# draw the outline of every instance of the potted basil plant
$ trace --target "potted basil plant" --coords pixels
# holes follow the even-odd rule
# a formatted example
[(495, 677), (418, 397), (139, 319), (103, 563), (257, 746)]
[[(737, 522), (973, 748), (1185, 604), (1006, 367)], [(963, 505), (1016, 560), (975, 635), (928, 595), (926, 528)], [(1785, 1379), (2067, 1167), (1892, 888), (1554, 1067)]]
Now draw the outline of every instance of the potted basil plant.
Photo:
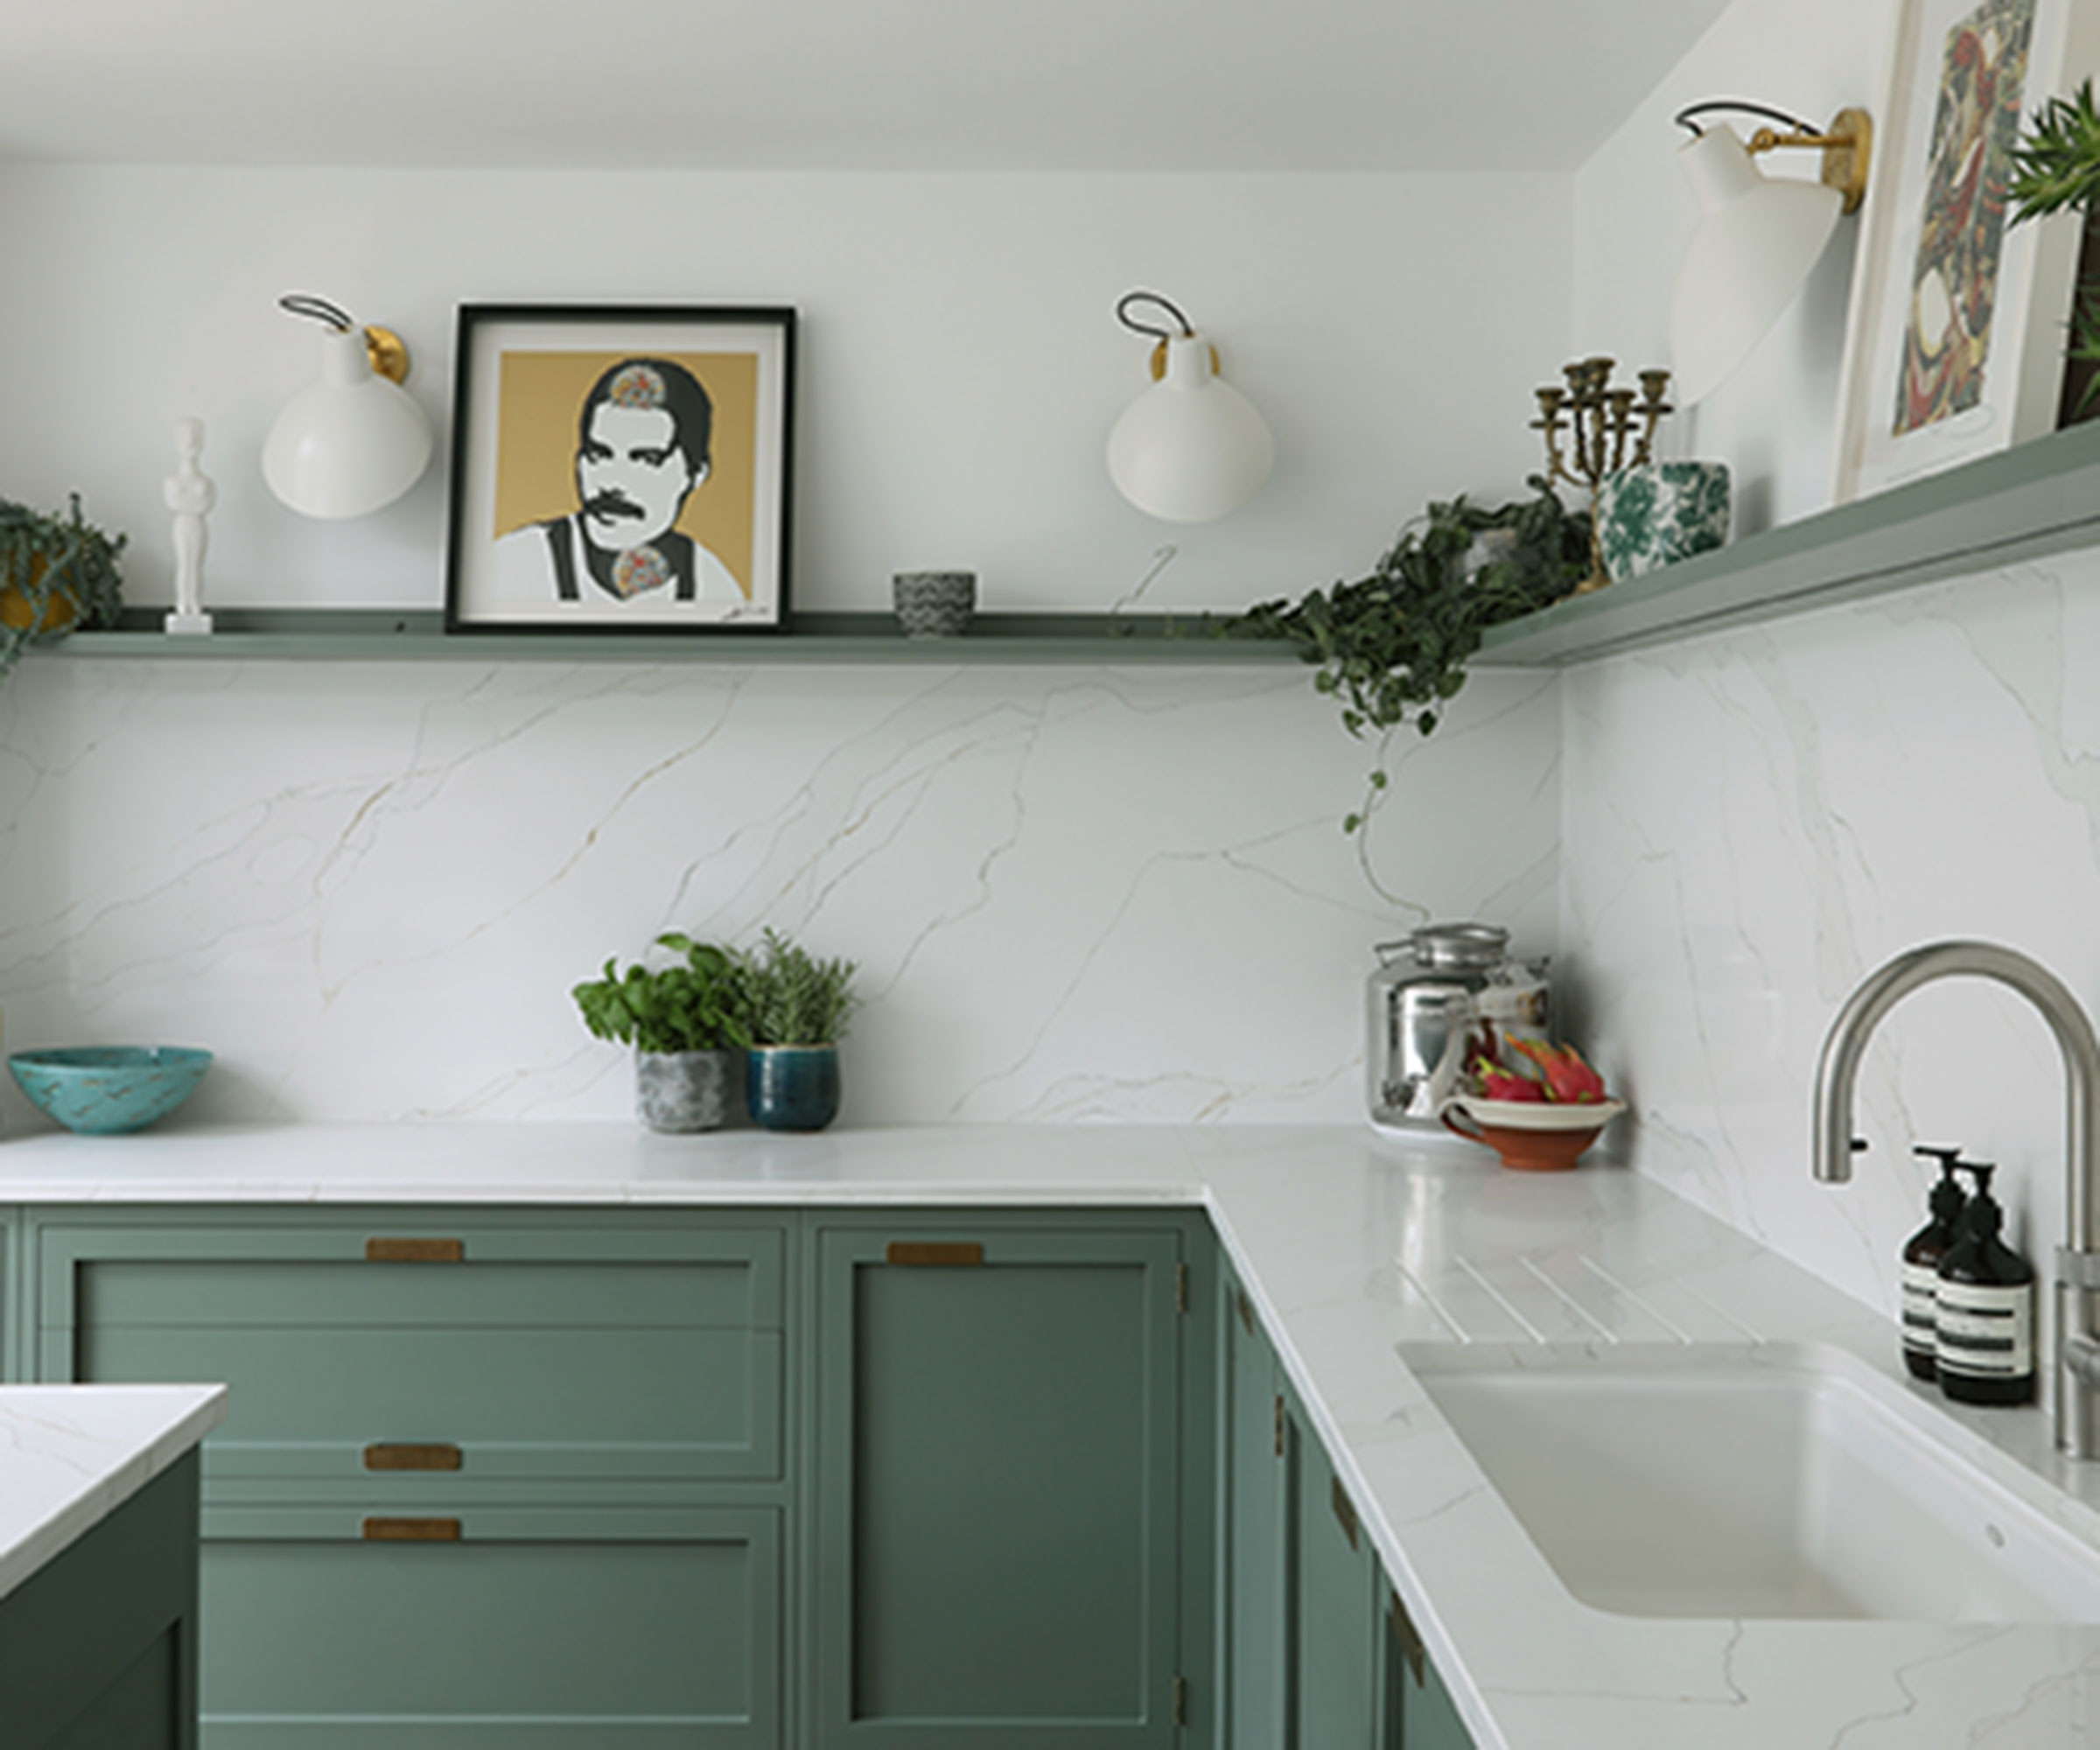
[(778, 931), (766, 928), (760, 948), (738, 961), (738, 1018), (750, 1040), (745, 1088), (752, 1121), (771, 1130), (810, 1131), (823, 1129), (836, 1116), (841, 1098), (837, 1046), (858, 1000), (850, 989), (856, 965), (842, 959), (818, 960)]
[(683, 962), (654, 971), (636, 964), (620, 975), (609, 957), (600, 978), (576, 985), (571, 991), (587, 1027), (594, 1036), (636, 1046), (636, 1117), (647, 1127), (664, 1132), (692, 1132), (719, 1128), (727, 1116), (732, 1065), (731, 1053), (751, 1043), (738, 1012), (738, 962), (725, 949), (668, 931), (655, 939), (658, 945), (683, 956)]

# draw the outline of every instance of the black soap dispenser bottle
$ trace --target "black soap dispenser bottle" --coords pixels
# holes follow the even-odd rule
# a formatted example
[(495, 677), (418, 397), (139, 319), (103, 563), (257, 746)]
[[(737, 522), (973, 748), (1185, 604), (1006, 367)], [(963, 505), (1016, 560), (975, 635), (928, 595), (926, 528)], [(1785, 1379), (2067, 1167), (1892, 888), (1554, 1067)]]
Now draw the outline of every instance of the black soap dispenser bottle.
[(1938, 1159), (1942, 1174), (1929, 1194), (1930, 1220), (1908, 1240), (1901, 1251), (1901, 1344), (1904, 1362), (1910, 1374), (1923, 1382), (1936, 1380), (1937, 1305), (1940, 1264), (1958, 1237), (1958, 1222), (1967, 1200), (1954, 1171), (1961, 1152), (1956, 1148), (1918, 1145), (1912, 1150), (1916, 1156)]
[(1949, 1398), (1973, 1404), (2014, 1405), (2030, 1403), (2035, 1393), (2034, 1331), (2034, 1272), (2029, 1264), (1998, 1238), (2004, 1214), (1989, 1191), (1992, 1164), (1955, 1163), (1956, 1166), (1974, 1175), (1977, 1189), (1962, 1213), (1957, 1237), (1941, 1262), (1937, 1292), (1936, 1365), (1941, 1388)]

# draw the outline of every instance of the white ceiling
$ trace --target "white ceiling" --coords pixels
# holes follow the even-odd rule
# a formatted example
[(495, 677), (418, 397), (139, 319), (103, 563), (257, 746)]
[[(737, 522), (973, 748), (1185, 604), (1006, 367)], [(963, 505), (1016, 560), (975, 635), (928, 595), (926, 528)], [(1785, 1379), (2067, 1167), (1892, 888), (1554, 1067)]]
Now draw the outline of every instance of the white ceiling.
[(0, 0), (0, 158), (125, 163), (1044, 170), (1571, 169), (1580, 164), (1724, 9), (1725, 0)]

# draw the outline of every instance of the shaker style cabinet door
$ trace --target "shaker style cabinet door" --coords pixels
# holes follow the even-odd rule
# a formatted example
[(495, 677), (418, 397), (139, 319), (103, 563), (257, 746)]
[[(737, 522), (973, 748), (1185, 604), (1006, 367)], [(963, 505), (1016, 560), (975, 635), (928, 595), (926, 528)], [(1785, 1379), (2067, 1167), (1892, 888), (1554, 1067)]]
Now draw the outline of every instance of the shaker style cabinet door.
[(330, 1212), (298, 1222), (192, 1223), (52, 1222), (39, 1231), (38, 1377), (52, 1381), (129, 1382), (221, 1381), (232, 1386), (231, 1413), (203, 1448), (207, 1499), (287, 1499), (284, 1491), (349, 1488), (361, 1499), (424, 1485), (436, 1474), (462, 1494), (483, 1485), (764, 1480), (782, 1475), (783, 1233), (779, 1225), (508, 1222), (495, 1214), (434, 1209)]
[(1277, 1362), (1243, 1289), (1228, 1278), (1222, 1292), (1220, 1342), (1222, 1359), (1225, 1489), (1219, 1575), (1224, 1591), (1225, 1643), (1223, 1670), (1226, 1750), (1279, 1750), (1286, 1743), (1288, 1599), (1286, 1575), (1290, 1428)]
[(968, 1228), (945, 1218), (935, 1226), (822, 1228), (816, 1236), (817, 1334), (813, 1508), (814, 1744), (821, 1749), (1175, 1750), (1179, 1615), (1180, 1236), (1175, 1231)]

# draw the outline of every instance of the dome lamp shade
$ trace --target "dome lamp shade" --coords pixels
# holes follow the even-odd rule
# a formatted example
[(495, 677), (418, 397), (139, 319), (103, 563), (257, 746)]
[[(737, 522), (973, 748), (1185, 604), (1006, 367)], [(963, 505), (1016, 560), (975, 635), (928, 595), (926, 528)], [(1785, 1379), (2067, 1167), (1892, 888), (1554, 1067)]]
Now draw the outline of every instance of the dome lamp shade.
[[(1786, 311), (1815, 267), (1842, 214), (1855, 208), (1862, 194), (1872, 130), (1866, 111), (1846, 110), (1826, 135), (1794, 122), (1788, 135), (1761, 128), (1748, 145), (1727, 125), (1697, 130), (1679, 155), (1703, 213), (1676, 278), (1671, 313), (1672, 365), (1681, 403), (1702, 402), (1740, 367)], [(1754, 164), (1751, 153), (1784, 145), (1820, 145), (1826, 155), (1822, 181), (1766, 178)], [(1700, 105), (1682, 113), (1678, 120), (1695, 128), (1688, 117), (1718, 105)]]
[[(1176, 307), (1152, 292), (1131, 292), (1117, 304), (1117, 315), (1126, 326), (1157, 339), (1152, 368), (1156, 381), (1124, 410), (1108, 437), (1107, 464), (1111, 479), (1125, 498), (1144, 513), (1169, 522), (1197, 523), (1219, 520), (1243, 505), (1265, 484), (1274, 467), (1275, 444), (1268, 426), (1246, 396), (1221, 378), (1215, 348), (1192, 327)], [(1132, 318), (1131, 305), (1146, 301), (1166, 309), (1179, 326), (1179, 333), (1152, 327)]]
[(433, 448), (431, 427), (422, 409), (401, 385), (408, 368), (406, 348), (386, 329), (360, 327), (340, 306), (300, 293), (280, 300), (285, 309), (324, 322), (319, 374), (287, 403), (270, 429), (262, 452), (262, 470), (272, 493), (288, 507), (307, 516), (334, 521), (360, 516), (382, 508), (402, 496), (424, 473)]

